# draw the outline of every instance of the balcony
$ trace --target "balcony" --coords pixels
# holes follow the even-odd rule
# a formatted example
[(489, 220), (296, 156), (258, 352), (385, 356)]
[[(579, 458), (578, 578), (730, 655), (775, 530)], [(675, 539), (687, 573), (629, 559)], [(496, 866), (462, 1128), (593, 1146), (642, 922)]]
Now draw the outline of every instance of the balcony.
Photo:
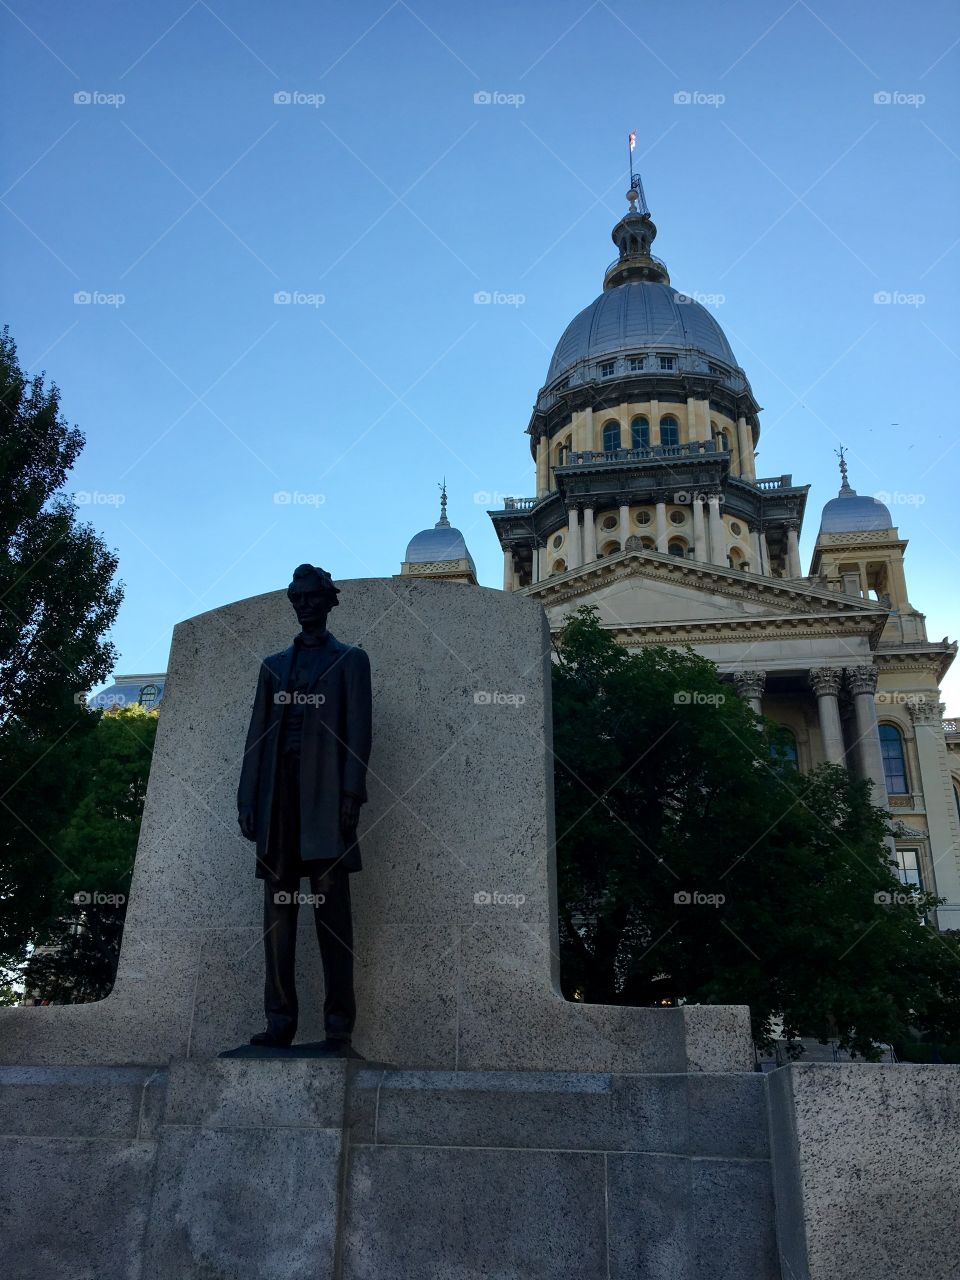
[(556, 470), (565, 470), (578, 466), (621, 466), (626, 463), (663, 463), (681, 460), (695, 460), (705, 458), (728, 459), (730, 451), (717, 449), (713, 441), (670, 445), (662, 445), (631, 449), (619, 449), (607, 451), (588, 450), (567, 453)]

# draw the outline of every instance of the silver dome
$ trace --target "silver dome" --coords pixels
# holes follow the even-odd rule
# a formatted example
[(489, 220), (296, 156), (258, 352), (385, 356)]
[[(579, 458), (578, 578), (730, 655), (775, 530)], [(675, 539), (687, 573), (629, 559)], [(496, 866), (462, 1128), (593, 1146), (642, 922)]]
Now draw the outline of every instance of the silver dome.
[(574, 318), (558, 341), (547, 375), (547, 386), (580, 362), (643, 349), (698, 352), (708, 359), (716, 359), (734, 370), (738, 368), (735, 356), (718, 322), (705, 307), (668, 285), (643, 281), (631, 281), (606, 290)]
[(408, 545), (404, 559), (408, 563), (424, 563), (446, 561), (466, 560), (476, 577), (476, 571), (474, 561), (466, 545), (463, 534), (456, 528), (446, 524), (421, 531), (412, 538)]
[(893, 522), (888, 508), (876, 499), (866, 495), (860, 495), (846, 484), (841, 489), (837, 497), (827, 502), (822, 511), (820, 533), (863, 532), (885, 530), (893, 528)]

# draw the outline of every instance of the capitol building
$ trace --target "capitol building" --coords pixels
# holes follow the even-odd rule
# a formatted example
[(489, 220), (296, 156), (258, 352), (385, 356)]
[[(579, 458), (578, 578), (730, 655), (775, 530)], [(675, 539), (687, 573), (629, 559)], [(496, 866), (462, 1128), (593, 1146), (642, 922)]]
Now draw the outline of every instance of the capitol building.
[[(611, 232), (618, 255), (604, 273), (602, 293), (572, 320), (559, 338), (526, 432), (536, 468), (536, 493), (489, 512), (503, 552), (503, 589), (541, 601), (554, 631), (580, 605), (596, 606), (602, 625), (628, 648), (652, 644), (689, 646), (709, 659), (755, 709), (789, 730), (792, 756), (802, 772), (831, 761), (871, 780), (874, 802), (893, 813), (895, 853), (900, 879), (947, 899), (937, 914), (940, 928), (960, 928), (960, 734), (943, 720), (939, 686), (956, 652), (956, 642), (928, 639), (924, 615), (909, 599), (904, 560), (907, 545), (884, 504), (853, 489), (841, 450), (839, 493), (822, 508), (811, 564), (805, 574), (798, 549), (809, 487), (789, 475), (757, 476), (755, 465), (761, 414), (748, 379), (717, 320), (702, 304), (672, 287), (666, 264), (650, 252), (657, 233), (638, 178), (628, 194), (629, 210)], [(461, 534), (447, 522), (445, 501), (440, 522), (412, 539), (401, 573), (476, 584), (472, 559)]]

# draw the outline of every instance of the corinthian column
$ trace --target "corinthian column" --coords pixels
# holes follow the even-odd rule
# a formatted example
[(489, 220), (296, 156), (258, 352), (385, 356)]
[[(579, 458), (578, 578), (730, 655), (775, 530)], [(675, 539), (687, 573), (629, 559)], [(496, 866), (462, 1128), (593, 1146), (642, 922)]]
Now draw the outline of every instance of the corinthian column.
[(839, 711), (838, 695), (840, 690), (843, 673), (841, 668), (828, 666), (809, 669), (808, 674), (809, 682), (818, 699), (819, 723), (825, 759), (830, 763), (843, 765), (845, 757), (844, 743)]
[(747, 702), (758, 715), (762, 713), (761, 706), (765, 682), (766, 672), (762, 670), (742, 670), (732, 672), (734, 682), (738, 695)]
[(845, 669), (848, 687), (853, 697), (858, 745), (857, 753), (861, 776), (873, 782), (872, 803), (884, 809), (888, 801), (879, 735), (875, 699), (879, 670), (873, 665), (865, 664)]
[(787, 533), (787, 577), (792, 578), (798, 578), (802, 576), (802, 570), (800, 558), (798, 536), (799, 526), (796, 521), (788, 521), (786, 525)]
[(708, 519), (710, 539), (710, 560), (713, 564), (726, 566), (727, 561), (725, 531), (720, 512), (720, 495), (711, 495), (708, 499)]

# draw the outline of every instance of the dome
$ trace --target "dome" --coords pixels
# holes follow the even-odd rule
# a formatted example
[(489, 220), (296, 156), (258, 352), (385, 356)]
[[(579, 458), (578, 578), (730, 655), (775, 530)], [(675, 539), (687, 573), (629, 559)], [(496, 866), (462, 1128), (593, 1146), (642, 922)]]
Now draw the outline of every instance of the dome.
[(827, 502), (822, 511), (820, 533), (835, 533), (860, 532), (887, 530), (894, 526), (888, 507), (873, 497), (858, 494), (844, 482), (837, 497)]
[(471, 570), (476, 574), (474, 562), (465, 542), (464, 535), (456, 528), (447, 524), (426, 529), (416, 534), (408, 544), (404, 560), (408, 563), (422, 563), (465, 560), (469, 563)]
[(633, 280), (608, 289), (577, 315), (567, 327), (557, 344), (547, 375), (547, 386), (579, 363), (644, 349), (700, 353), (707, 361), (716, 360), (736, 371), (738, 364), (729, 343), (718, 322), (705, 307), (667, 284)]

